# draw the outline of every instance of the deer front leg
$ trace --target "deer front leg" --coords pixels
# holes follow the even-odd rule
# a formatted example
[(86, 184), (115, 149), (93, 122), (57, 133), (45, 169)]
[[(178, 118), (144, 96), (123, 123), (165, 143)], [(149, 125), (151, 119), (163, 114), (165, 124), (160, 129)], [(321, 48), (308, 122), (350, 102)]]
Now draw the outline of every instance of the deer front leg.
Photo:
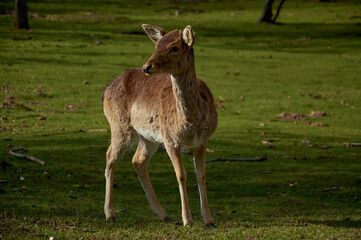
[(179, 186), (180, 195), (181, 197), (182, 213), (182, 217), (184, 226), (191, 226), (193, 222), (192, 220), (191, 211), (190, 213), (188, 202), (186, 188), (186, 173), (184, 169), (183, 163), (181, 155), (181, 149), (179, 148), (175, 148), (165, 145), (167, 152), (171, 159), (176, 175)]
[(194, 149), (194, 162), (197, 180), (200, 197), (201, 213), (203, 221), (205, 225), (206, 226), (215, 227), (213, 219), (212, 219), (208, 204), (206, 190), (205, 181), (206, 177), (205, 168), (205, 161), (206, 145), (204, 144), (199, 147)]
[(152, 156), (157, 149), (159, 144), (151, 142), (147, 140), (142, 138), (139, 143), (135, 154), (133, 158), (132, 163), (137, 173), (143, 188), (145, 192), (149, 202), (151, 209), (156, 216), (162, 221), (168, 220), (168, 216), (164, 209), (160, 205), (158, 201), (155, 193), (149, 178), (148, 168), (148, 164)]

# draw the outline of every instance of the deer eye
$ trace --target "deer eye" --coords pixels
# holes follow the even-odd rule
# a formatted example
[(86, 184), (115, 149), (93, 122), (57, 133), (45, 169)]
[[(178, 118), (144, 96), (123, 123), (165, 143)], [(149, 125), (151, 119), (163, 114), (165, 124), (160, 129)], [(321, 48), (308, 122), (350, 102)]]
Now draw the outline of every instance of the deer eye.
[(172, 47), (171, 52), (178, 52), (179, 50), (179, 48), (177, 47)]

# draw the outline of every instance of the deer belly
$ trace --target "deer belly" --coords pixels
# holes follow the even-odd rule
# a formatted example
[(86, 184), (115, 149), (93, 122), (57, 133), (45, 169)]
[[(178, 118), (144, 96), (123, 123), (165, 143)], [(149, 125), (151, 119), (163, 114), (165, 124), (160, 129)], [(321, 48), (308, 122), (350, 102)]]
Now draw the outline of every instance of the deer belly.
[(163, 143), (163, 140), (161, 135), (160, 132), (157, 132), (149, 129), (141, 128), (135, 128), (138, 134), (150, 141), (154, 142)]

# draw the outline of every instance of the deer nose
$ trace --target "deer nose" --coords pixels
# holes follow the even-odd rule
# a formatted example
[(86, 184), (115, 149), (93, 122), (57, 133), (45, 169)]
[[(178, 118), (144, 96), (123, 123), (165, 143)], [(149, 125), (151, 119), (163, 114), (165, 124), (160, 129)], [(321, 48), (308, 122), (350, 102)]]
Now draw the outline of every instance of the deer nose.
[(149, 66), (143, 66), (142, 71), (145, 73), (150, 73), (150, 71), (152, 67), (152, 65), (147, 65)]

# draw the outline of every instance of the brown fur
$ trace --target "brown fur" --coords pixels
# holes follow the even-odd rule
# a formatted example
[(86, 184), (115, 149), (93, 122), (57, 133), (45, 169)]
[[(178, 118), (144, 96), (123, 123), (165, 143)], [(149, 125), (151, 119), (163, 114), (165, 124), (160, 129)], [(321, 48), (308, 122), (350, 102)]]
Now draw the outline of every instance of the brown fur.
[[(160, 143), (164, 142), (167, 151), (172, 161), (178, 179), (182, 201), (182, 213), (184, 224), (188, 225), (192, 223), (186, 195), (185, 184), (186, 177), (180, 153), (181, 149), (187, 147), (195, 148), (195, 164), (198, 182), (200, 189), (203, 221), (207, 225), (213, 224), (208, 207), (205, 190), (205, 171), (204, 162), (207, 140), (215, 130), (217, 125), (217, 115), (214, 105), (214, 100), (210, 91), (204, 82), (195, 75), (193, 48), (185, 39), (189, 38), (194, 42), (193, 35), (183, 37), (184, 30), (175, 30), (167, 34), (161, 28), (148, 25), (143, 26), (147, 33), (156, 44), (156, 50), (144, 66), (148, 67), (147, 70), (137, 69), (126, 70), (104, 89), (102, 96), (104, 112), (111, 126), (111, 144), (107, 153), (107, 162), (106, 175), (107, 181), (105, 211), (107, 219), (113, 219), (114, 215), (112, 207), (112, 185), (114, 172), (117, 161), (122, 155), (137, 139), (139, 143), (136, 153), (133, 158), (133, 164), (137, 172), (154, 213), (162, 220), (168, 217), (164, 210), (159, 205), (149, 179), (147, 167), (149, 161)], [(191, 33), (191, 29), (189, 25), (186, 29)], [(143, 71), (146, 71), (149, 76), (145, 75)]]
[[(150, 76), (146, 76), (140, 69), (131, 69), (125, 71), (122, 75), (118, 76), (104, 91), (103, 98), (103, 104), (105, 113), (108, 118), (118, 118), (114, 121), (118, 120), (130, 125), (128, 130), (135, 134), (134, 126), (137, 126), (156, 130), (160, 131), (164, 127), (171, 126), (176, 127), (179, 125), (175, 95), (173, 93), (172, 84), (169, 74), (162, 74)], [(200, 110), (203, 114), (197, 113), (200, 117), (191, 123), (192, 119), (188, 119), (187, 125), (192, 125), (192, 130), (189, 132), (190, 138), (195, 134), (199, 134), (206, 129), (206, 137), (208, 137), (214, 132), (216, 125), (216, 112), (214, 106), (214, 101), (209, 89), (201, 79), (197, 78), (196, 85), (200, 93), (200, 98), (204, 109)], [(180, 147), (194, 147), (190, 140), (185, 139)], [(136, 105), (136, 111), (130, 111), (133, 105)], [(115, 112), (120, 114), (112, 114)]]

